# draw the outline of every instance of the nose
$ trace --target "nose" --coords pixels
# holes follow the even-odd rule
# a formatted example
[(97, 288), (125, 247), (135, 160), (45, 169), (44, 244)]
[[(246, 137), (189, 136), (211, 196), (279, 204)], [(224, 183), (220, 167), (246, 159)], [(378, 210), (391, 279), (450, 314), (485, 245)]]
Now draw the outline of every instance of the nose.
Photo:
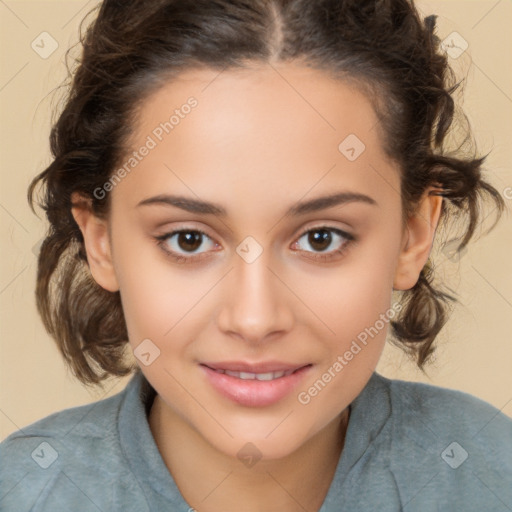
[(270, 251), (265, 251), (251, 264), (235, 255), (235, 267), (228, 277), (217, 320), (219, 329), (225, 334), (236, 336), (252, 344), (260, 344), (272, 336), (281, 335), (290, 330), (293, 324), (293, 314), (290, 302), (293, 298), (293, 294), (287, 289), (283, 279), (275, 269), (271, 268), (271, 264), (266, 255)]

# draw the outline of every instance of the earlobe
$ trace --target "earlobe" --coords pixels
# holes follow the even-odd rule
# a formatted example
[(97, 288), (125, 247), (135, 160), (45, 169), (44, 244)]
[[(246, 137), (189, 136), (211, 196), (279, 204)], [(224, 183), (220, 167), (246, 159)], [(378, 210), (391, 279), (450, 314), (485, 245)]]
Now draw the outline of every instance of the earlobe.
[(84, 197), (77, 193), (72, 193), (72, 214), (79, 227), (83, 235), (89, 268), (94, 279), (102, 288), (112, 292), (118, 291), (119, 287), (113, 264), (107, 221), (99, 218), (93, 213), (89, 199)]
[(443, 197), (432, 193), (435, 189), (429, 188), (418, 205), (416, 212), (408, 219), (404, 234), (402, 247), (399, 256), (394, 279), (393, 286), (393, 290), (408, 290), (412, 288), (418, 280), (420, 273), (427, 261), (431, 251), (442, 208)]

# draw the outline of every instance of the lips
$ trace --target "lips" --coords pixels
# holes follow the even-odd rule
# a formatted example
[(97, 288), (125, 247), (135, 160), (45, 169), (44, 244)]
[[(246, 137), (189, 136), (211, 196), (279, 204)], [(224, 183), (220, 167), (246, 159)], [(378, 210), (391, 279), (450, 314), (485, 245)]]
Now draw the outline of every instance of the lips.
[(312, 364), (292, 364), (274, 361), (250, 364), (251, 363), (230, 361), (217, 363), (204, 363), (200, 365), (208, 381), (216, 391), (226, 398), (243, 406), (256, 407), (268, 406), (280, 401), (294, 390), (311, 370)]

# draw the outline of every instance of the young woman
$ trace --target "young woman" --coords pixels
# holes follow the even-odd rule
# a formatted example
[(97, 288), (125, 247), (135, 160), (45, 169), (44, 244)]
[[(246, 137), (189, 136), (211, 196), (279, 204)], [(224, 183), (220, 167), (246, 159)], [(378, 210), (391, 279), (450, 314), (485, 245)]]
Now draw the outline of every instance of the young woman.
[(69, 98), (50, 136), (54, 162), (33, 181), (28, 194), (32, 204), (36, 184), (45, 185), (44, 206), (51, 228), (38, 256), (37, 305), (45, 324), (76, 376), (85, 383), (97, 383), (109, 376), (134, 374), (125, 390), (111, 398), (51, 415), (10, 436), (1, 445), (1, 507), (3, 511), (123, 510), (224, 512), (512, 510), (512, 421), (489, 404), (464, 393), (385, 378), (374, 372), (388, 334), (415, 357), (420, 368), (427, 362), (452, 298), (436, 286), (430, 254), (439, 226), (462, 216), (469, 220), (459, 247), (464, 249), (478, 226), (480, 201), (487, 198), (503, 211), (503, 199), (482, 176), (482, 160), (456, 152), (446, 143), (454, 117), (453, 76), (435, 33), (435, 17), (422, 18), (408, 0), (105, 0), (83, 40), (83, 58), (75, 71)]

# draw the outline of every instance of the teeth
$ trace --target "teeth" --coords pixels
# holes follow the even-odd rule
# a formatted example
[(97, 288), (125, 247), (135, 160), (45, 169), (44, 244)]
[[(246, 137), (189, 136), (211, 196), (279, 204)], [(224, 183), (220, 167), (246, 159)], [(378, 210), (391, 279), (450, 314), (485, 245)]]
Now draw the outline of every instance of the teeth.
[(238, 378), (244, 380), (250, 380), (269, 381), (280, 378), (284, 376), (290, 375), (294, 370), (263, 373), (257, 373), (241, 372), (226, 370), (217, 370), (221, 373), (224, 373), (230, 376)]
[(278, 378), (282, 377), (284, 374), (283, 370), (279, 372), (272, 372), (266, 373), (256, 374), (256, 379), (262, 381), (269, 381)]

